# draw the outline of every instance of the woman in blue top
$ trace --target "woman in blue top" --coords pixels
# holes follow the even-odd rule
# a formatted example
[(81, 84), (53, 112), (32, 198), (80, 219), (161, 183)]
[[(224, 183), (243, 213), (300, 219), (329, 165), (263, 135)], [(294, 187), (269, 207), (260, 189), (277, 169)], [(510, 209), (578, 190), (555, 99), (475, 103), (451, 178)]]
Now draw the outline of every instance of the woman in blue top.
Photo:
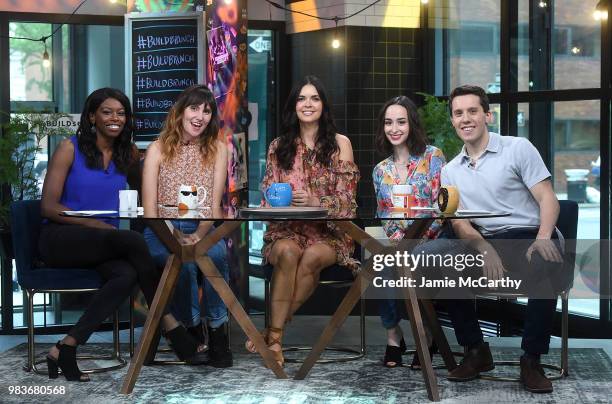
[[(118, 221), (113, 219), (81, 218), (62, 216), (60, 212), (70, 210), (118, 210), (118, 192), (126, 187), (127, 173), (133, 169), (138, 173), (139, 163), (138, 151), (132, 141), (132, 114), (129, 100), (121, 91), (109, 88), (101, 88), (90, 94), (85, 103), (76, 136), (62, 141), (52, 158), (44, 181), (41, 208), (45, 222), (41, 230), (39, 241), (40, 258), (47, 266), (66, 268), (89, 268), (98, 272), (106, 282), (96, 293), (81, 317), (65, 337), (50, 350), (47, 359), (50, 379), (58, 376), (58, 366), (68, 380), (88, 381), (89, 377), (78, 369), (76, 361), (76, 346), (85, 343), (89, 337), (98, 327), (132, 292), (138, 282), (148, 303), (152, 303), (160, 276), (141, 234), (133, 231), (117, 229)], [(201, 355), (197, 353), (197, 343), (171, 315), (167, 314), (162, 318), (162, 324), (179, 358), (197, 361)]]

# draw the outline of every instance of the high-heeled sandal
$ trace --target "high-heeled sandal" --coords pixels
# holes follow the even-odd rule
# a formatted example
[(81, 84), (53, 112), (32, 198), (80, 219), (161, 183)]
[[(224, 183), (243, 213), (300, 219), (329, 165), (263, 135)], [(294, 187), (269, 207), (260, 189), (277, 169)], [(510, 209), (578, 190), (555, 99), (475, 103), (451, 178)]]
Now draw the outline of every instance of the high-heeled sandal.
[[(388, 345), (386, 347), (385, 354), (383, 360), (383, 365), (388, 368), (392, 368), (399, 367), (403, 365), (402, 358), (402, 354), (404, 354), (407, 348), (404, 338), (402, 337), (400, 342), (400, 346), (396, 346)], [(390, 364), (393, 363), (393, 365)]]
[[(420, 360), (419, 360), (417, 351), (416, 353), (415, 351), (413, 358), (410, 368), (413, 370), (420, 370), (421, 368)], [(433, 355), (438, 352), (438, 348), (436, 343), (437, 342), (433, 341), (431, 346), (428, 349), (430, 357), (430, 359), (433, 359)]]
[(59, 374), (59, 369), (61, 369), (62, 373), (68, 381), (90, 382), (89, 376), (79, 370), (76, 359), (76, 346), (72, 346), (64, 344), (60, 344), (59, 340), (55, 346), (59, 350), (58, 359), (54, 358), (49, 355), (46, 358), (48, 369), (49, 379), (57, 379)]
[[(270, 352), (272, 352), (274, 359), (279, 365), (280, 367), (284, 367), (284, 358), (282, 349), (282, 341), (283, 329), (274, 327), (268, 327), (267, 330), (266, 343)], [(281, 348), (279, 351), (271, 350), (270, 347), (278, 344)], [(278, 334), (275, 338), (270, 333), (274, 333)]]

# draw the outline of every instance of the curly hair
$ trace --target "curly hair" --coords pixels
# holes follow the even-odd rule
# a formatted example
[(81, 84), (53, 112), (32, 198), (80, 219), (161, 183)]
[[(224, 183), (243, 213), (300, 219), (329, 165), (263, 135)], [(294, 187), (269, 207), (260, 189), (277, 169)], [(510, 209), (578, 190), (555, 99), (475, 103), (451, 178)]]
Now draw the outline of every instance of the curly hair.
[(196, 105), (198, 106), (203, 104), (211, 109), (211, 119), (203, 133), (199, 138), (200, 152), (203, 160), (210, 158), (213, 159), (216, 153), (216, 142), (220, 126), (217, 106), (213, 93), (204, 85), (194, 85), (187, 88), (179, 95), (174, 104), (168, 113), (161, 132), (159, 138), (162, 153), (165, 161), (171, 160), (175, 157), (181, 141), (183, 128), (182, 121), (184, 112), (189, 106)]
[(309, 84), (314, 86), (317, 91), (323, 106), (322, 114), (318, 122), (318, 129), (317, 136), (315, 141), (316, 159), (321, 165), (328, 166), (331, 164), (333, 155), (340, 151), (336, 138), (337, 129), (334, 123), (332, 113), (330, 108), (326, 91), (322, 83), (317, 77), (309, 75), (305, 77), (295, 84), (290, 93), (284, 108), (280, 135), (277, 148), (275, 152), (276, 158), (280, 167), (285, 170), (291, 170), (297, 150), (297, 145), (296, 141), (300, 136), (300, 123), (296, 111), (296, 106), (298, 98), (303, 87)]
[(110, 98), (114, 99), (120, 102), (124, 108), (126, 121), (122, 131), (113, 144), (113, 151), (112, 160), (119, 172), (126, 174), (130, 166), (137, 158), (137, 151), (132, 142), (133, 126), (132, 111), (130, 102), (126, 95), (121, 91), (113, 88), (101, 88), (92, 92), (86, 99), (82, 113), (81, 113), (79, 126), (77, 130), (77, 142), (79, 150), (85, 157), (87, 167), (94, 169), (103, 169), (103, 156), (96, 143), (97, 135), (92, 129), (93, 126), (90, 121), (90, 116), (95, 114), (98, 109), (103, 102)]
[(393, 105), (398, 105), (404, 107), (407, 112), (409, 128), (408, 137), (406, 143), (410, 154), (414, 156), (422, 155), (425, 152), (428, 141), (426, 134), (421, 124), (416, 105), (406, 96), (400, 95), (389, 100), (384, 104), (379, 113), (377, 120), (377, 128), (375, 138), (376, 149), (385, 155), (392, 153), (393, 147), (387, 138), (384, 128), (385, 117), (387, 109)]

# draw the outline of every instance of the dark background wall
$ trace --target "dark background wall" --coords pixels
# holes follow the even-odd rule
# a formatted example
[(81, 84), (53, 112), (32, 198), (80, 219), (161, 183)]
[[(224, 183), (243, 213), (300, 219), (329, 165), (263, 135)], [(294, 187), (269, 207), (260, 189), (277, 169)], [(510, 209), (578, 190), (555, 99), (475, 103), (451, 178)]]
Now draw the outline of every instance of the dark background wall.
[(337, 34), (342, 43), (340, 49), (332, 49), (331, 44), (334, 34), (334, 29), (294, 34), (289, 36), (290, 51), (292, 56), (292, 83), (307, 74), (317, 75), (326, 86), (337, 125), (340, 131), (350, 138), (354, 151), (354, 157), (360, 169), (362, 178), (359, 185), (359, 206), (376, 206), (371, 177), (373, 166), (386, 157), (376, 152), (373, 141), (376, 128), (376, 119), (381, 106), (389, 99), (401, 94), (407, 95), (414, 99), (414, 92), (423, 90), (422, 83), (423, 79), (422, 64), (419, 60), (420, 46), (417, 42), (417, 33), (415, 29), (410, 29), (375, 27), (343, 27), (338, 29)]

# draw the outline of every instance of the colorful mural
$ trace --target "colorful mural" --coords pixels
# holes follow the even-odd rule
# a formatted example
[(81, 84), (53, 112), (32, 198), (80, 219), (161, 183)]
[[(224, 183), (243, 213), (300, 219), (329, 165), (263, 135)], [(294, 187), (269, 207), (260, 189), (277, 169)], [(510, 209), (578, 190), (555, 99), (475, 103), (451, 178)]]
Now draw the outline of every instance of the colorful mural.
[[(227, 140), (229, 157), (228, 168), (228, 188), (230, 193), (246, 188), (246, 153), (244, 136), (250, 123), (246, 90), (247, 86), (247, 51), (246, 47), (247, 27), (246, 0), (233, 0), (228, 3), (224, 1), (215, 2), (207, 0), (206, 9), (206, 24), (208, 47), (208, 54), (206, 70), (206, 83), (213, 92), (221, 112), (222, 128), (222, 136)], [(228, 200), (231, 209), (241, 202), (235, 195)]]

